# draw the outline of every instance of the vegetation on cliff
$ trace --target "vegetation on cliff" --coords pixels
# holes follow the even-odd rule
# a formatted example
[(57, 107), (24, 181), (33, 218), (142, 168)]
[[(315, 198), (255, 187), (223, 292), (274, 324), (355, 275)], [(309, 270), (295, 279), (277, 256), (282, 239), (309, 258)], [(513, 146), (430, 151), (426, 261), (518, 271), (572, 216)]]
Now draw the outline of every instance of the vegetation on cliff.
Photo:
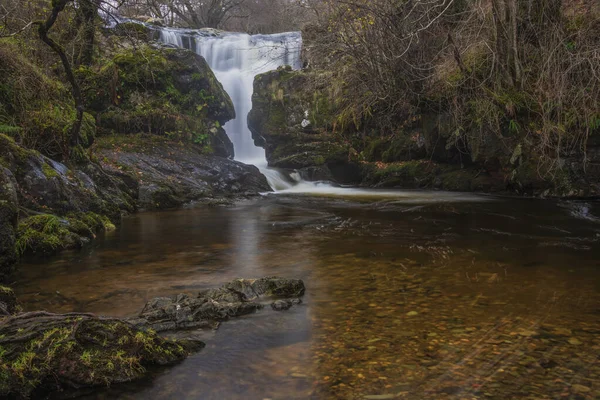
[[(255, 97), (256, 115), (264, 111), (263, 103), (270, 103), (264, 123), (256, 124), (255, 136), (265, 138), (267, 153), (279, 154), (278, 158), (301, 152), (305, 141), (297, 137), (297, 130), (307, 126), (300, 118), (284, 119), (276, 112), (286, 103), (298, 103), (309, 123), (333, 140), (349, 146), (347, 163), (394, 163), (415, 160), (426, 160), (458, 166), (493, 180), (496, 189), (531, 194), (547, 194), (561, 196), (586, 196), (600, 193), (600, 133), (600, 62), (598, 58), (600, 31), (600, 10), (595, 2), (494, 0), (470, 2), (446, 0), (423, 3), (378, 0), (349, 2), (333, 1), (322, 6), (320, 17), (303, 30), (305, 71), (257, 77), (257, 86), (266, 93)], [(289, 80), (302, 82), (289, 92)], [(282, 131), (289, 138), (283, 147)]]

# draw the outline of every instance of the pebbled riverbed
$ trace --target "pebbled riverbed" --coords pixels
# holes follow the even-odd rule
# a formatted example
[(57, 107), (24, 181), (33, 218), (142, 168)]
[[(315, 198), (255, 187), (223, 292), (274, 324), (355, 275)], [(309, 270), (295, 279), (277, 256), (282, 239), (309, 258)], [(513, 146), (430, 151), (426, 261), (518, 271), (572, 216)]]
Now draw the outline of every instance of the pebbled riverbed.
[(366, 192), (348, 196), (270, 195), (231, 207), (195, 208), (159, 213), (144, 213), (125, 218), (119, 230), (98, 240), (81, 252), (64, 253), (54, 258), (28, 260), (20, 266), (15, 289), (26, 310), (85, 311), (114, 316), (134, 316), (150, 298), (216, 286), (238, 277), (248, 278), (275, 275), (304, 279), (307, 289), (303, 304), (281, 313), (268, 309), (223, 324), (218, 331), (191, 331), (184, 334), (205, 340), (207, 348), (175, 367), (155, 371), (153, 379), (87, 394), (86, 398), (163, 399), (185, 398), (192, 399), (443, 399), (508, 398), (531, 399), (553, 398), (600, 399), (600, 204), (591, 202), (561, 202), (430, 192)]

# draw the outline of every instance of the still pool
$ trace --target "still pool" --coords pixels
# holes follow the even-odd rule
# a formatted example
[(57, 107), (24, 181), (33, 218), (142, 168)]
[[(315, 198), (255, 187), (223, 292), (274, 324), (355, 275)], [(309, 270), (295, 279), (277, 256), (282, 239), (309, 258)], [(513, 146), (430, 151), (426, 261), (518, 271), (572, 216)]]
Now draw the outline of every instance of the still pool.
[(281, 313), (267, 308), (252, 315), (224, 322), (218, 331), (188, 331), (179, 335), (201, 338), (208, 346), (179, 365), (154, 371), (151, 379), (84, 394), (84, 398), (95, 399), (489, 399), (600, 399), (600, 203), (520, 199), (421, 191), (387, 192), (361, 191), (348, 196), (339, 193), (270, 195), (237, 203), (231, 207), (194, 208), (158, 213), (148, 212), (126, 217), (118, 230), (100, 238), (80, 252), (67, 252), (52, 258), (26, 260), (20, 266), (14, 287), (25, 309), (59, 312), (82, 311), (114, 316), (133, 316), (153, 297), (194, 292), (240, 277), (249, 278), (274, 275), (304, 279), (307, 289), (303, 304)]

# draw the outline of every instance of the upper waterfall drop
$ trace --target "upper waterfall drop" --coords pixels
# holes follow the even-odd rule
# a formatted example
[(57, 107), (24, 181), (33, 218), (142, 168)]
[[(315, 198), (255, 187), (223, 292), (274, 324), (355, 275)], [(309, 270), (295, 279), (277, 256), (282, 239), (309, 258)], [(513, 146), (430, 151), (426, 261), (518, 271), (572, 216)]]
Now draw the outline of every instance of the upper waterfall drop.
[(300, 56), (302, 44), (301, 32), (291, 32), (267, 35), (250, 35), (242, 33), (224, 33), (212, 34), (204, 30), (193, 30), (164, 28), (159, 31), (162, 42), (191, 50), (203, 56), (233, 101), (236, 113), (236, 118), (226, 123), (224, 128), (234, 146), (235, 159), (244, 163), (256, 165), (267, 178), (274, 190), (289, 189), (293, 184), (276, 170), (268, 169), (264, 149), (255, 145), (246, 119), (252, 107), (253, 82), (256, 75), (276, 69), (281, 66), (288, 65), (295, 69), (301, 68)]

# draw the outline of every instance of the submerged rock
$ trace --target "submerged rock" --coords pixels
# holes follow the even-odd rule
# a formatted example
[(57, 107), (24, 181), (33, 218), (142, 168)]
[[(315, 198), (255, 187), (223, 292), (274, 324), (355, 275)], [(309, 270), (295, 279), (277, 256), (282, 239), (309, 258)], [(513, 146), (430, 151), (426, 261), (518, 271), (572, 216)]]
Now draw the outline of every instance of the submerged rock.
[(290, 309), (293, 305), (300, 304), (302, 303), (301, 299), (295, 298), (296, 299), (277, 300), (271, 304), (272, 309), (276, 311), (282, 311)]
[(294, 297), (289, 299), (275, 301), (271, 307), (276, 310), (288, 310), (292, 305), (302, 303), (298, 296), (304, 295), (305, 289), (303, 281), (298, 279), (287, 279), (275, 277), (267, 277), (259, 279), (238, 279), (228, 283), (220, 288), (213, 288), (201, 291), (196, 297), (185, 294), (181, 294), (171, 297), (156, 298), (148, 302), (138, 317), (130, 319), (129, 322), (140, 328), (158, 331), (198, 328), (216, 328), (219, 322), (227, 320), (232, 317), (236, 317), (252, 313), (264, 307), (258, 300), (265, 297), (269, 298)]

